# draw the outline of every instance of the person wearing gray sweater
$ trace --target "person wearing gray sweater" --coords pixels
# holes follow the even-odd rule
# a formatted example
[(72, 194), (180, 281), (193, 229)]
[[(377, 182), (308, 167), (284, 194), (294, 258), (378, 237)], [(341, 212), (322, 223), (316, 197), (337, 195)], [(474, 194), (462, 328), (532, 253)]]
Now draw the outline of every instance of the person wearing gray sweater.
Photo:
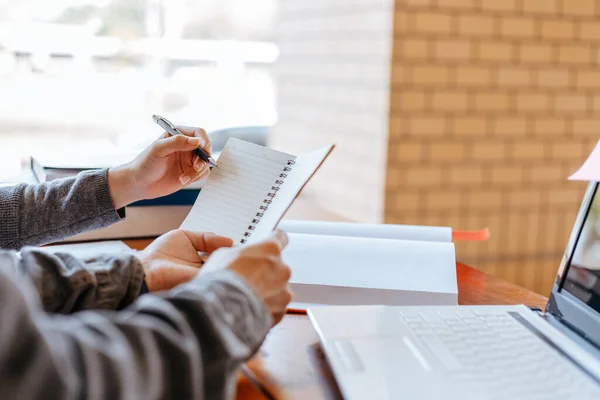
[[(19, 185), (0, 189), (0, 399), (218, 399), (234, 397), (238, 367), (256, 352), (271, 327), (281, 319), (291, 298), (287, 284), (291, 270), (281, 261), (281, 252), (288, 242), (284, 233), (276, 232), (268, 239), (257, 245), (233, 248), (230, 239), (207, 233), (176, 230), (158, 238), (149, 248), (137, 254), (102, 254), (82, 260), (65, 253), (53, 254), (34, 247), (116, 222), (124, 216), (123, 207), (139, 199), (165, 195), (209, 174), (208, 166), (192, 156), (191, 149), (201, 146), (210, 153), (210, 143), (202, 129), (183, 129), (187, 137), (162, 137), (130, 163), (120, 167), (83, 173), (76, 177), (37, 185)], [(199, 252), (211, 254), (203, 266)]]

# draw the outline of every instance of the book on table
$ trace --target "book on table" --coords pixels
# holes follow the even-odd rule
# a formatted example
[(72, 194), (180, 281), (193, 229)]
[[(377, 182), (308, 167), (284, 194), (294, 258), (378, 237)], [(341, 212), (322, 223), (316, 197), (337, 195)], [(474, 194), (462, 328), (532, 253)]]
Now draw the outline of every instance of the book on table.
[(218, 167), (213, 170), (181, 228), (199, 231), (207, 231), (232, 238), (236, 244), (242, 246), (263, 240), (278, 226), (288, 233), (290, 241), (282, 256), (292, 269), (291, 287), (294, 293), (293, 308), (305, 309), (309, 304), (457, 304), (457, 288), (454, 244), (452, 228), (391, 225), (375, 225), (288, 221), (280, 222), (285, 212), (331, 152), (334, 146), (328, 146), (304, 155), (296, 156), (231, 138), (218, 159)]

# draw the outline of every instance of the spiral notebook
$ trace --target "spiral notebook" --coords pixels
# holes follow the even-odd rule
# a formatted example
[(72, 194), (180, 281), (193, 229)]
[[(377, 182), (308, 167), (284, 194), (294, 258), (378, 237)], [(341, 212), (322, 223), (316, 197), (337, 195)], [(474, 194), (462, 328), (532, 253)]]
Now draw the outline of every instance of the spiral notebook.
[(218, 167), (213, 169), (190, 212), (180, 228), (199, 231), (207, 231), (231, 238), (238, 244), (251, 243), (267, 237), (276, 226), (302, 189), (333, 150), (334, 144), (300, 156), (295, 156), (231, 137), (217, 160)]

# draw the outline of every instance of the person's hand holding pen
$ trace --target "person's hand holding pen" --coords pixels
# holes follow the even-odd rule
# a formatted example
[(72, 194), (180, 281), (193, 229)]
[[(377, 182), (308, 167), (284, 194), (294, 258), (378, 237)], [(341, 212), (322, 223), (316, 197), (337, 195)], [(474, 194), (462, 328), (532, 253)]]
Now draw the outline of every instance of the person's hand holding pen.
[(204, 161), (193, 152), (201, 149), (210, 156), (212, 150), (208, 136), (203, 128), (177, 127), (179, 134), (175, 135), (165, 132), (130, 163), (109, 169), (108, 178), (111, 195), (116, 209), (121, 208), (136, 201), (161, 197), (175, 192), (192, 183), (207, 177), (210, 171), (210, 166), (208, 162)]

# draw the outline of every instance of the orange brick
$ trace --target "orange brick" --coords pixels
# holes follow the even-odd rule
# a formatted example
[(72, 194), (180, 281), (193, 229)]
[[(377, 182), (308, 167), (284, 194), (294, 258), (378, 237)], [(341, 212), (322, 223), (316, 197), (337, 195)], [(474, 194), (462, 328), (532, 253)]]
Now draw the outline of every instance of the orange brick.
[(488, 42), (483, 42), (479, 43), (478, 48), (477, 54), (479, 59), (483, 61), (508, 61), (512, 60), (514, 52), (514, 46), (509, 43), (497, 41), (490, 41)]
[(406, 181), (408, 185), (415, 186), (427, 186), (440, 184), (442, 180), (442, 171), (440, 167), (415, 167), (409, 168), (406, 172)]
[(495, 209), (499, 208), (503, 206), (503, 192), (497, 189), (483, 189), (475, 188), (474, 190), (470, 191), (466, 199), (466, 204), (468, 209)]
[(565, 205), (570, 205), (575, 206), (579, 201), (577, 200), (582, 198), (582, 194), (579, 189), (575, 188), (551, 188), (547, 194), (547, 199), (550, 205), (558, 206)]
[(471, 57), (473, 52), (472, 48), (472, 44), (466, 40), (461, 40), (449, 39), (447, 40), (437, 40), (434, 44), (434, 56), (439, 59), (448, 60), (466, 60)]
[(402, 56), (407, 59), (427, 59), (430, 55), (431, 45), (430, 41), (426, 39), (416, 38), (408, 38), (404, 39), (397, 39), (401, 40), (402, 50)]
[(452, 131), (455, 135), (466, 136), (474, 136), (472, 135), (482, 136), (482, 137), (488, 134), (488, 119), (483, 117), (463, 117), (454, 119), (452, 127)]
[(453, 8), (466, 9), (471, 10), (477, 7), (478, 0), (437, 0), (438, 8)]
[(523, 111), (534, 112), (547, 111), (550, 107), (550, 96), (546, 94), (536, 94), (518, 93), (517, 96), (517, 110)]
[(551, 156), (553, 160), (567, 159), (565, 160), (577, 159), (582, 156), (583, 152), (583, 148), (582, 144), (574, 140), (566, 140), (564, 141), (559, 141), (551, 143)]
[(596, 136), (600, 135), (600, 118), (578, 118), (573, 121), (573, 133), (575, 136), (582, 135), (592, 135)]
[(407, 125), (407, 134), (411, 135), (420, 136), (443, 136), (448, 129), (448, 125), (447, 121), (443, 118), (437, 117), (414, 117), (408, 118)]
[(457, 192), (434, 190), (436, 191), (428, 191), (425, 196), (425, 206), (428, 211), (450, 210), (457, 209), (461, 207), (461, 193)]
[(557, 95), (554, 101), (554, 110), (561, 112), (583, 112), (587, 111), (589, 107), (588, 98), (586, 95), (579, 95), (569, 94), (567, 95)]
[(508, 193), (508, 203), (511, 207), (534, 206), (542, 204), (542, 198), (540, 190), (532, 189), (519, 189)]
[[(543, 38), (558, 39), (571, 39), (575, 38), (575, 25), (573, 22), (564, 20), (545, 20), (541, 22), (541, 33)], [(545, 1), (533, 0), (539, 3), (545, 3)]]
[(529, 13), (554, 14), (556, 14), (559, 10), (559, 4), (558, 0), (523, 0), (522, 6), (524, 12)]
[(421, 91), (415, 90), (407, 90), (399, 93), (397, 97), (394, 97), (393, 106), (394, 109), (401, 109), (405, 111), (421, 111), (426, 109), (428, 105), (429, 93)]
[(429, 146), (428, 151), (430, 160), (434, 162), (443, 161), (457, 162), (463, 160), (465, 156), (466, 148), (465, 144), (461, 142), (437, 141), (427, 145)]
[(513, 117), (515, 118), (502, 118), (494, 121), (493, 126), (493, 133), (504, 136), (513, 136), (526, 135), (528, 132), (527, 119), (522, 118)]
[(515, 184), (519, 183), (523, 181), (523, 168), (517, 166), (511, 165), (502, 165), (498, 166), (494, 166), (491, 171), (491, 179), (492, 183), (505, 184)]
[(580, 39), (597, 41), (600, 40), (600, 25), (595, 21), (593, 22), (579, 22), (580, 35)]
[(448, 84), (450, 77), (450, 70), (448, 67), (436, 66), (419, 66), (413, 68), (412, 73), (412, 82), (417, 85), (432, 86), (438, 87), (441, 86), (445, 86)]
[(567, 135), (567, 125), (565, 119), (557, 118), (535, 118), (533, 126), (533, 131), (535, 135)]
[(518, 54), (518, 59), (525, 62), (534, 63), (546, 63), (552, 61), (553, 57), (553, 49), (550, 45), (540, 44), (524, 44), (519, 47)]
[(529, 179), (533, 182), (546, 183), (561, 182), (568, 177), (563, 173), (563, 169), (558, 165), (535, 165), (529, 168)]
[(460, 166), (456, 167), (449, 167), (449, 181), (454, 184), (480, 184), (483, 180), (483, 169), (479, 166)]
[(596, 8), (595, 4), (597, 0), (571, 0), (569, 1), (563, 1), (562, 4), (561, 10), (565, 15), (580, 16), (595, 16)]
[(600, 89), (600, 71), (594, 70), (587, 71), (577, 71), (575, 77), (576, 86), (581, 89)]
[(461, 15), (458, 20), (458, 31), (459, 35), (481, 37), (493, 35), (495, 31), (496, 19), (490, 16), (474, 15)]
[(520, 140), (512, 144), (512, 155), (515, 159), (522, 160), (539, 160), (544, 158), (545, 152), (545, 147), (543, 142), (537, 141)]
[(394, 33), (399, 34), (397, 33), (402, 33), (411, 31), (412, 29), (413, 13), (402, 9), (396, 9), (394, 16)]
[(472, 67), (469, 66), (465, 67), (458, 67), (455, 74), (456, 84), (462, 87), (484, 87), (492, 85), (492, 70), (488, 68), (482, 67)]
[(471, 158), (477, 161), (500, 161), (506, 159), (507, 149), (507, 145), (502, 142), (495, 142), (485, 140), (487, 141), (478, 141), (472, 144), (471, 151)]
[(410, 82), (412, 78), (411, 75), (411, 69), (403, 65), (397, 63), (392, 66), (392, 75), (391, 79), (392, 83), (400, 84)]
[(419, 12), (414, 15), (413, 22), (413, 26), (416, 31), (429, 34), (447, 34), (452, 32), (452, 18), (448, 15), (443, 13), (423, 12)]
[[(398, 212), (407, 211), (414, 211), (420, 209), (422, 206), (423, 202), (419, 193), (412, 193), (398, 192), (392, 194), (390, 201), (390, 206), (393, 210)], [(399, 186), (394, 182), (395, 186)]]
[(529, 87), (532, 79), (532, 73), (530, 70), (521, 68), (512, 68), (506, 67), (498, 70), (497, 82), (499, 86), (504, 87)]
[(390, 152), (389, 156), (396, 160), (400, 163), (415, 162), (419, 162), (424, 160), (424, 156), (426, 147), (422, 142), (418, 141), (412, 141), (402, 140), (402, 141), (391, 146)]
[(535, 20), (528, 18), (501, 18), (499, 25), (500, 29), (500, 33), (502, 36), (514, 38), (523, 38), (534, 37), (536, 29), (536, 25)]
[(433, 94), (433, 98), (432, 105), (434, 110), (445, 111), (458, 111), (467, 109), (467, 97), (466, 93), (460, 92), (438, 92)]
[(591, 46), (578, 45), (564, 45), (559, 48), (558, 57), (558, 61), (565, 64), (591, 64), (593, 59), (593, 54)]
[(569, 69), (548, 68), (544, 68), (539, 70), (535, 76), (537, 79), (537, 85), (540, 87), (551, 88), (568, 87), (571, 82), (571, 77)]
[(511, 108), (511, 101), (510, 97), (507, 93), (499, 92), (482, 92), (474, 94), (474, 102), (473, 106), (475, 110), (482, 111), (503, 111), (507, 110)]
[(519, 8), (519, 2), (516, 0), (501, 0), (503, 1), (495, 0), (481, 0), (480, 6), (483, 11), (490, 11), (511, 12), (516, 12)]
[(388, 129), (389, 131), (389, 135), (391, 138), (399, 136), (402, 136), (405, 132), (404, 133), (405, 127), (405, 123), (404, 118), (397, 116), (395, 116), (392, 114), (389, 119), (389, 125)]
[(435, 0), (404, 0), (404, 3), (409, 6), (430, 6), (435, 4)]

